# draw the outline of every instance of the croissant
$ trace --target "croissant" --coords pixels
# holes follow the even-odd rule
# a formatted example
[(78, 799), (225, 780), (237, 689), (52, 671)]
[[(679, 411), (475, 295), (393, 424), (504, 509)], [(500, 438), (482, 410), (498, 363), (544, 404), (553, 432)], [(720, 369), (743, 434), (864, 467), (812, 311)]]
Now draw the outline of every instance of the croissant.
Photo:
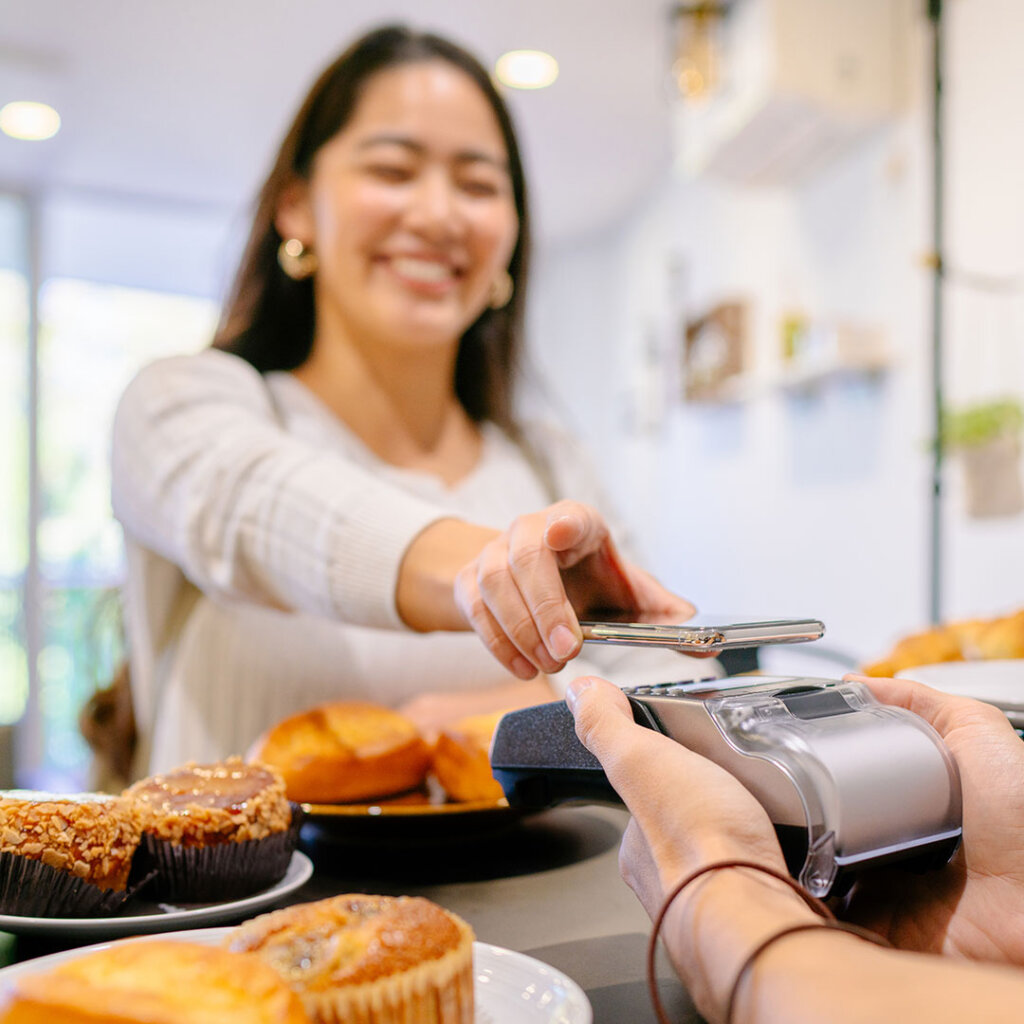
[(971, 619), (961, 620), (908, 636), (896, 643), (891, 652), (884, 658), (865, 666), (862, 671), (869, 676), (892, 677), (902, 670), (916, 666), (950, 661), (1024, 658), (1024, 609), (1008, 615), (991, 619)]

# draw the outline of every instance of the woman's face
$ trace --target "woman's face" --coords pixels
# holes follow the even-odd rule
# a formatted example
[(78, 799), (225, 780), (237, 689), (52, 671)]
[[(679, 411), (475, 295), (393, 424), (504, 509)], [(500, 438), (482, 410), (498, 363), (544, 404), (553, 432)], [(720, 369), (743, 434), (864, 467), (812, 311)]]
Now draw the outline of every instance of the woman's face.
[(507, 266), (517, 239), (518, 223), (502, 132), (488, 101), (467, 74), (442, 60), (431, 60), (392, 67), (369, 78), (349, 123), (317, 152), (308, 185), (297, 187), (278, 210), (277, 227), (284, 237), (298, 237), (319, 257), (315, 283), (319, 332), (336, 323), (353, 341), (405, 346), (453, 343), (486, 307), (493, 282)]

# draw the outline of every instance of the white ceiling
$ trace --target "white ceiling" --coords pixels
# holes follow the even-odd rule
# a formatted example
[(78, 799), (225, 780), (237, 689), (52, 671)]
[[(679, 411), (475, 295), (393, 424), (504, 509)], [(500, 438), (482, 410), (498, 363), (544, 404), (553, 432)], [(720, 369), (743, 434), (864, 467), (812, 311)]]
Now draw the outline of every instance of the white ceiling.
[(50, 101), (62, 113), (63, 127), (54, 139), (37, 143), (16, 142), (0, 134), (0, 184), (40, 192), (69, 189), (150, 197), (234, 210), (253, 196), (296, 105), (319, 70), (359, 31), (397, 19), (447, 34), (466, 45), (488, 65), (508, 48), (540, 48), (552, 53), (560, 62), (560, 78), (550, 89), (510, 94), (531, 179), (538, 236), (556, 242), (595, 231), (625, 215), (669, 164), (667, 77), (670, 43), (669, 0), (224, 0), (0, 0), (0, 105), (12, 98)]

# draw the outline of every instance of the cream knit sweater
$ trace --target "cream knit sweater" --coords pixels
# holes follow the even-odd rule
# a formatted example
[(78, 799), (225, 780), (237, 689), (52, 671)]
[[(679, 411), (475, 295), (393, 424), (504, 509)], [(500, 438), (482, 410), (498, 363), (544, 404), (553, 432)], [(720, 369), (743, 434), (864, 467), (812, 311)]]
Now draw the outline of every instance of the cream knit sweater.
[[(367, 699), (394, 706), (421, 692), (475, 689), (512, 680), (472, 633), (415, 634), (402, 626), (393, 603), (399, 565), (407, 545), (428, 523), (450, 515), (503, 529), (518, 515), (540, 509), (553, 500), (524, 452), (493, 425), (485, 425), (482, 458), (471, 474), (451, 488), (428, 474), (397, 468), (381, 461), (288, 372), (260, 376), (247, 362), (226, 353), (209, 350), (150, 364), (129, 384), (116, 412), (113, 441), (113, 508), (126, 537), (128, 568), (125, 603), (136, 709), (142, 730), (152, 738), (149, 771), (241, 753), (268, 725), (304, 707), (329, 699)], [(714, 675), (718, 666), (666, 652), (590, 650), (560, 674), (561, 686), (582, 672), (600, 671), (621, 684)], [(559, 495), (602, 507), (606, 504), (584, 459), (564, 434), (550, 427), (533, 427), (530, 442), (546, 458)]]

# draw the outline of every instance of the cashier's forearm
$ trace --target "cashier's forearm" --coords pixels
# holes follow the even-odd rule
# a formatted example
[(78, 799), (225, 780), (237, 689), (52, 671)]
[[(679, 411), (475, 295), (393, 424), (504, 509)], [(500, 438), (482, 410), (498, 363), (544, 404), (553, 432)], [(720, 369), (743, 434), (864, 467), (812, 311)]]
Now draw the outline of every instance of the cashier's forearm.
[[(1019, 1008), (1024, 998), (1024, 974), (1015, 969), (956, 961), (946, 957), (886, 949), (847, 933), (819, 928), (786, 936), (763, 952), (740, 986), (732, 1024), (852, 1024), (856, 1022), (904, 1023), (912, 1019), (937, 1024), (978, 1020), (997, 1022), (1019, 1020)], [(702, 1013), (711, 1021), (723, 1021), (730, 990), (745, 958), (764, 938), (792, 924), (819, 919), (781, 884), (730, 868), (693, 884), (694, 892), (683, 896), (672, 908), (662, 930), (671, 958)]]
[(959, 961), (935, 954), (925, 954), (886, 949), (844, 933), (821, 929), (787, 936), (762, 955), (742, 988), (733, 1024), (864, 1024), (906, 1024), (909, 1020), (935, 1024), (963, 1024), (969, 1020), (995, 1024), (1020, 1020), (1020, 1008), (1024, 995), (1024, 981), (1018, 969)]

